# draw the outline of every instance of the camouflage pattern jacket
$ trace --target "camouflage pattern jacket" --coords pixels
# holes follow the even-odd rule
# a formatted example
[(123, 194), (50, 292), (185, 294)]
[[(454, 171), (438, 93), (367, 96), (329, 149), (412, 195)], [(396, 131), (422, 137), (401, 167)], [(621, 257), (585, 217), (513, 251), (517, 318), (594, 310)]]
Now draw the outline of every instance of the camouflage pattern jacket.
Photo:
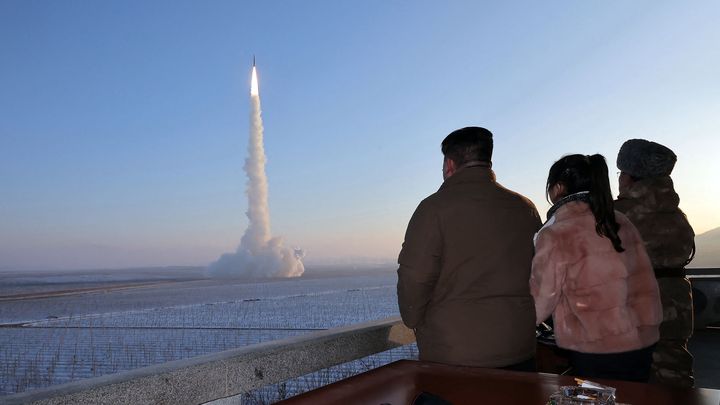
[(615, 203), (615, 209), (625, 214), (640, 232), (653, 267), (656, 272), (660, 269), (680, 269), (684, 267), (693, 250), (694, 244), (694, 232), (685, 215), (679, 208), (679, 197), (674, 189), (672, 179), (668, 176), (654, 178), (642, 179), (635, 182), (626, 190), (619, 195)]

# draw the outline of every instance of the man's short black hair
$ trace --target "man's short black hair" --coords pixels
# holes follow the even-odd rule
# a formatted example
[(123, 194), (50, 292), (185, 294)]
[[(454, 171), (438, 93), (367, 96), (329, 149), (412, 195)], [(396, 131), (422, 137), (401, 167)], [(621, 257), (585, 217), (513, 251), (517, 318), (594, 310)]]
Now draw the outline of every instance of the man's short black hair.
[(492, 133), (487, 129), (480, 127), (465, 127), (452, 132), (443, 140), (441, 148), (443, 155), (447, 158), (451, 159), (455, 164), (460, 166), (469, 162), (477, 161), (490, 163), (492, 158), (493, 144)]

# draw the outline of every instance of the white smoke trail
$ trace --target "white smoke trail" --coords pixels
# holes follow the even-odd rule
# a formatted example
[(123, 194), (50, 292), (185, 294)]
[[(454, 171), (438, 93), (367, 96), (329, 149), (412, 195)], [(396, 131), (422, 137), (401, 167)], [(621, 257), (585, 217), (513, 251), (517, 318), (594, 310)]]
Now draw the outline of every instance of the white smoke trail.
[(262, 121), (256, 69), (253, 65), (251, 87), (250, 136), (248, 146), (248, 156), (245, 162), (244, 169), (248, 177), (247, 189), (248, 199), (248, 226), (235, 253), (224, 254), (208, 267), (208, 273), (213, 276), (224, 277), (294, 277), (302, 275), (304, 271), (302, 260), (303, 254), (302, 250), (285, 248), (282, 237), (271, 237), (268, 198), (268, 185), (265, 170), (266, 159), (264, 150)]

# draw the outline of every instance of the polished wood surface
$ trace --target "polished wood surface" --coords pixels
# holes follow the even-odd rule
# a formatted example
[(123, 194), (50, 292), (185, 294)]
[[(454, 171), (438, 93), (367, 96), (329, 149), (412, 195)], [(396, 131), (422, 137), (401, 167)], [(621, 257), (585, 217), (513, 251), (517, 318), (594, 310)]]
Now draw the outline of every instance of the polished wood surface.
[[(564, 385), (575, 385), (573, 377), (552, 374), (515, 372), (502, 370), (451, 366), (434, 363), (408, 360), (402, 360), (280, 402), (284, 405), (324, 404), (371, 405), (409, 405), (418, 394), (423, 391), (432, 393), (456, 405), (473, 404), (545, 404), (551, 395)], [(656, 385), (597, 379), (599, 383), (615, 387), (618, 402), (635, 405), (651, 404), (720, 405), (720, 391), (705, 389), (679, 389)]]

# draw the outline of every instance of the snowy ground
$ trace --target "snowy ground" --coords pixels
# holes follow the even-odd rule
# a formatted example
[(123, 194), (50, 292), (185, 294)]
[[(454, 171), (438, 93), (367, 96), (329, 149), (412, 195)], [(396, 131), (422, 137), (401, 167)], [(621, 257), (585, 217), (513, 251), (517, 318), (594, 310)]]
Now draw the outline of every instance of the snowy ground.
[[(398, 315), (395, 287), (396, 277), (391, 269), (350, 276), (346, 274), (322, 274), (295, 279), (255, 282), (207, 279), (198, 268), (175, 268), (171, 269), (149, 269), (127, 273), (99, 272), (12, 274), (0, 272), (0, 396), (71, 381), (298, 335), (303, 333)], [(396, 359), (416, 356), (416, 347), (409, 346), (251, 394), (247, 401), (263, 403), (377, 366)]]

